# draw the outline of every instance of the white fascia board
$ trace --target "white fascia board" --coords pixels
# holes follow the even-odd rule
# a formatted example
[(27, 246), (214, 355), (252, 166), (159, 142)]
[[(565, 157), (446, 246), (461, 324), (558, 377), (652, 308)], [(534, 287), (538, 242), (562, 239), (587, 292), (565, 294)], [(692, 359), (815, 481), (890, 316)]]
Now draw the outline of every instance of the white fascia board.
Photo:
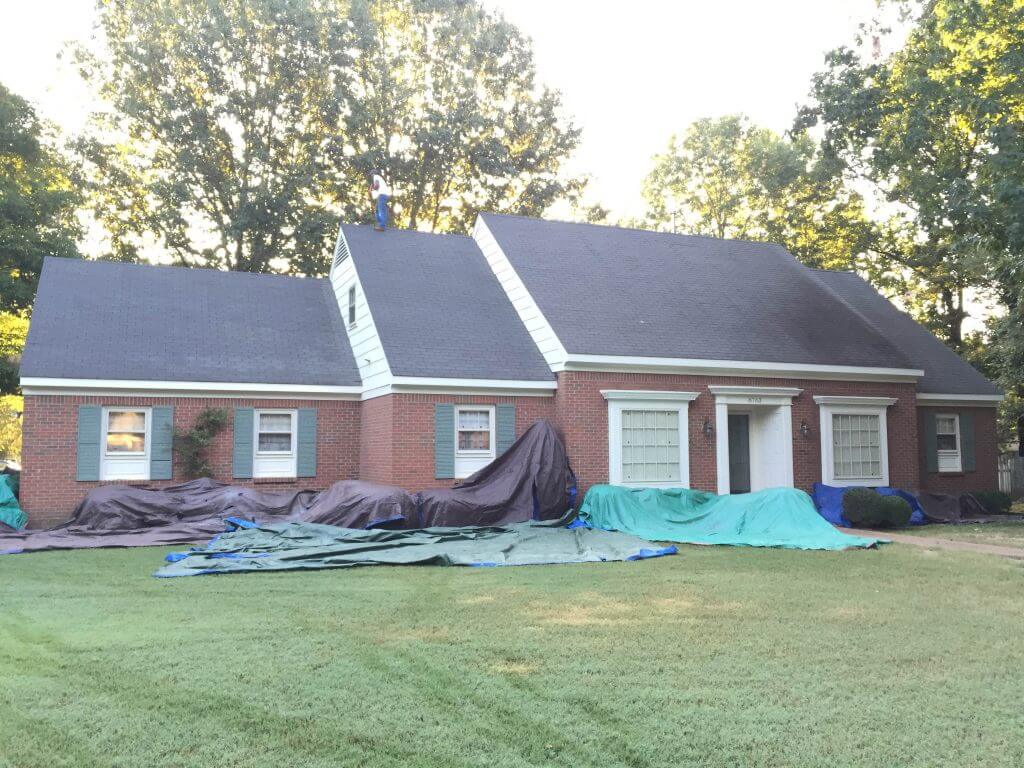
[(919, 405), (951, 407), (963, 406), (986, 407), (997, 407), (1004, 399), (1005, 395), (982, 395), (960, 394), (918, 393), (916, 398)]
[(818, 405), (823, 405), (885, 407), (891, 406), (898, 402), (898, 398), (859, 396), (830, 396), (820, 395), (813, 398)]
[(904, 382), (913, 382), (924, 375), (924, 370), (915, 369), (766, 362), (626, 356), (612, 356), (569, 353), (564, 364), (553, 371), (623, 371), (680, 374), (711, 375), (739, 375), (756, 377), (817, 379)]
[(678, 391), (644, 390), (601, 390), (602, 397), (609, 401), (660, 401), (691, 402), (699, 396), (698, 392)]
[(363, 392), (362, 399), (366, 400), (390, 394), (447, 394), (497, 396), (522, 396), (545, 397), (552, 396), (557, 388), (557, 381), (505, 380), (395, 376), (389, 385), (379, 387)]
[(803, 390), (798, 388), (786, 387), (768, 387), (734, 386), (711, 385), (708, 388), (711, 393), (717, 397), (775, 397), (792, 399), (798, 396)]
[(261, 398), (278, 397), (292, 399), (359, 399), (362, 390), (361, 386), (213, 382), (51, 378), (45, 377), (24, 377), (20, 379), (23, 394), (28, 395), (62, 394), (136, 396), (157, 397), (222, 397), (229, 398), (246, 397)]
[(472, 233), (473, 238), (527, 331), (553, 371), (561, 370), (567, 355), (564, 345), (532, 296), (482, 217), (478, 215)]

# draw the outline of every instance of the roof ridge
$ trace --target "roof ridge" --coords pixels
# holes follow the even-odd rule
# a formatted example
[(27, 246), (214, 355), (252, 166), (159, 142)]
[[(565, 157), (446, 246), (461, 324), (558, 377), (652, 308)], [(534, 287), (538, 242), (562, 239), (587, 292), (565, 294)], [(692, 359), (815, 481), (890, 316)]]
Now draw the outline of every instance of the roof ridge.
[(774, 241), (737, 238), (724, 238), (708, 235), (674, 232), (670, 232), (627, 226), (620, 224), (604, 224), (592, 222), (573, 221), (535, 217), (517, 214), (480, 212), (481, 217), (492, 217), (511, 218), (549, 224), (562, 224), (602, 229), (641, 233), (669, 237), (705, 240), (730, 243), (743, 243), (762, 246), (771, 246), (788, 252), (784, 245)]

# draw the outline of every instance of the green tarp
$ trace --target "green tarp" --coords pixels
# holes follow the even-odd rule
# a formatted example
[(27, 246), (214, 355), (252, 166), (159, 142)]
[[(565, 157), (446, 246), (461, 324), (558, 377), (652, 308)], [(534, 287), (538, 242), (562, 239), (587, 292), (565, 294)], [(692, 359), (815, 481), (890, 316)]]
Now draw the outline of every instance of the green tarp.
[(257, 525), (238, 520), (235, 524), (248, 526), (221, 534), (202, 549), (168, 556), (168, 563), (153, 574), (159, 577), (169, 577), (261, 571), (342, 568), (370, 565), (434, 565), (501, 566), (634, 560), (676, 553), (675, 547), (662, 547), (630, 535), (580, 527), (568, 529), (563, 521), (528, 522), (509, 526), (419, 529), (415, 530), (349, 529), (319, 524), (296, 522)]
[(27, 517), (21, 509), (15, 494), (17, 477), (0, 472), (0, 522), (16, 530), (20, 530), (24, 528), (27, 522)]
[(847, 535), (840, 532), (818, 514), (810, 497), (802, 491), (786, 488), (775, 488), (752, 493), (719, 496), (713, 493), (683, 489), (626, 488), (618, 486), (599, 485), (589, 488), (580, 511), (580, 519), (596, 528), (620, 531), (654, 540), (704, 544), (834, 550), (874, 546), (882, 540)]

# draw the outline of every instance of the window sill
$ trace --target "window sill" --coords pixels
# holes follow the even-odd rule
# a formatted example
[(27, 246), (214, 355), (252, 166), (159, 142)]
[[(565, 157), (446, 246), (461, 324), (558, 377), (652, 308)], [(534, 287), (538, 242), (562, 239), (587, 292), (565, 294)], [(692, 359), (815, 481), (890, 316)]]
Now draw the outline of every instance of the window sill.
[(298, 477), (260, 477), (258, 478), (253, 478), (253, 482), (258, 485), (267, 484), (294, 484), (298, 482)]
[(944, 477), (963, 477), (971, 473), (961, 471), (938, 471), (926, 473), (926, 474)]

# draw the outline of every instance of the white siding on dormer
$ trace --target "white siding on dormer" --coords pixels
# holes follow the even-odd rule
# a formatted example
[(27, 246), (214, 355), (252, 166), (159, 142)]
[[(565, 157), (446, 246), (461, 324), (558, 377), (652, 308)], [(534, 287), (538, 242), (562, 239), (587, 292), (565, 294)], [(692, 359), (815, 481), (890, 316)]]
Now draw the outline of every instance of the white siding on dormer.
[(567, 353), (554, 331), (482, 218), (478, 216), (473, 231), (473, 237), (527, 330), (550, 367), (555, 371), (562, 370), (566, 361)]
[[(360, 374), (364, 393), (391, 385), (393, 377), (352, 257), (350, 256), (331, 267), (330, 278), (341, 315)], [(349, 324), (349, 290), (354, 284), (356, 288), (355, 324)], [(339, 241), (343, 240), (344, 234), (339, 230)]]

